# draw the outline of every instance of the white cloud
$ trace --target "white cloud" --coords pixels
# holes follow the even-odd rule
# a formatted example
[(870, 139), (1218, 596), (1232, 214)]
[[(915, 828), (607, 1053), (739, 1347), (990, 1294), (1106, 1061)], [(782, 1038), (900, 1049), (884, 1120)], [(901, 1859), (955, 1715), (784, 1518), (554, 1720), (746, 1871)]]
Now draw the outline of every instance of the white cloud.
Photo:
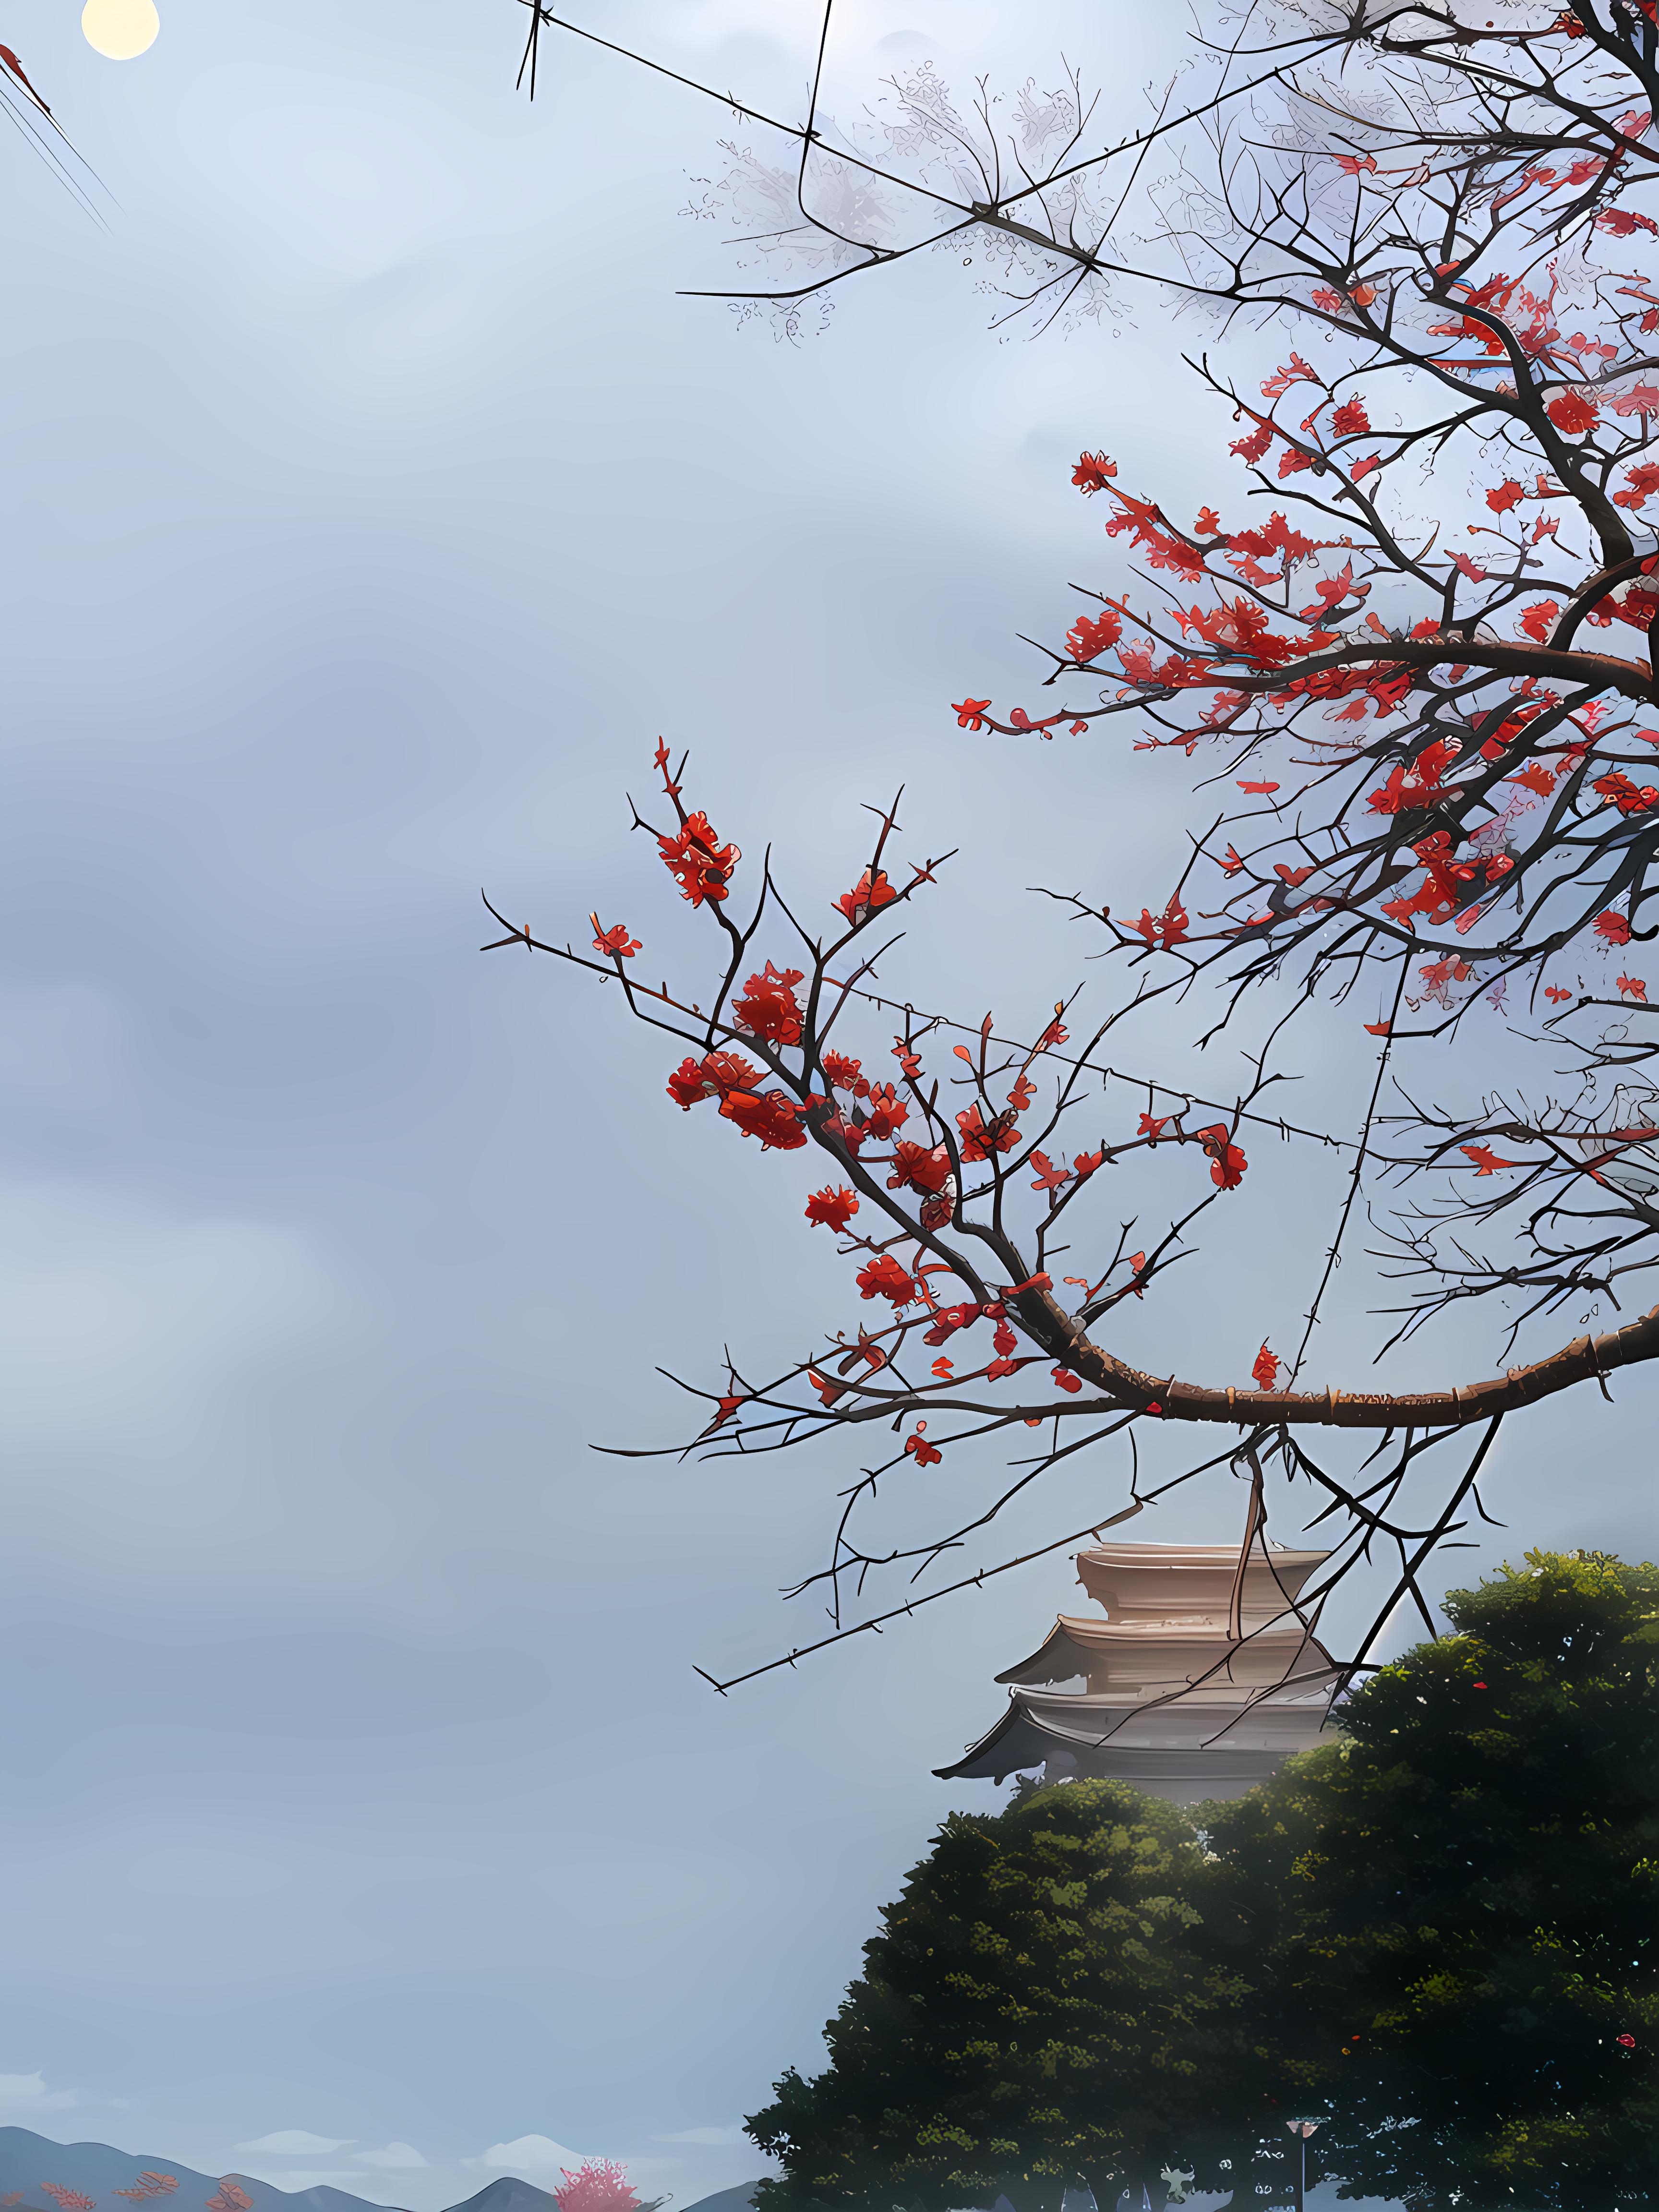
[(424, 2167), (428, 2164), (422, 2154), (406, 2142), (395, 2140), (381, 2148), (352, 2154), (356, 2162), (383, 2169), (408, 2170)]
[(653, 2136), (653, 2140), (662, 2142), (714, 2147), (735, 2146), (746, 2140), (742, 2129), (736, 2125), (725, 2126), (702, 2126)]
[(508, 2142), (493, 2144), (479, 2159), (463, 2160), (464, 2165), (480, 2165), (491, 2169), (514, 2169), (532, 2167), (546, 2172), (576, 2169), (590, 2154), (580, 2154), (563, 2147), (544, 2135), (528, 2134)]
[(77, 2103), (80, 2094), (75, 2090), (48, 2091), (40, 2071), (27, 2075), (0, 2074), (0, 2109), (22, 2112), (43, 2112), (67, 2108)]
[(234, 2148), (238, 2151), (283, 2156), (311, 2156), (329, 2155), (349, 2146), (354, 2139), (330, 2139), (302, 2130), (290, 2129), (270, 2133), (259, 2138), (237, 2143)]

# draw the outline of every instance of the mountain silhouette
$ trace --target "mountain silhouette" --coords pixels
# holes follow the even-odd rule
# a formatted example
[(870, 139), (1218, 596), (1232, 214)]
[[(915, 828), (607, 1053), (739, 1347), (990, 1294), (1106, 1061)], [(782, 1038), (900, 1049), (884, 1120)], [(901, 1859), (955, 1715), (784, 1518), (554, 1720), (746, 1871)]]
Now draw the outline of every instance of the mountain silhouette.
[[(251, 2201), (252, 2212), (396, 2212), (392, 2209), (328, 2185), (291, 2191), (244, 2174), (208, 2176), (160, 2154), (125, 2153), (100, 2142), (61, 2143), (17, 2126), (0, 2127), (0, 2212), (64, 2212), (47, 2186), (93, 2198), (98, 2212), (202, 2212), (228, 2179)], [(518, 2177), (501, 2175), (450, 2212), (558, 2212), (553, 2195)], [(685, 2212), (748, 2212), (753, 2183), (721, 2190), (685, 2208)], [(177, 2181), (177, 2191), (151, 2197), (142, 2205), (116, 2192), (134, 2190), (146, 2173), (166, 2175)]]
[[(133, 2204), (132, 2212), (201, 2212), (228, 2178), (251, 2200), (254, 2212), (390, 2212), (390, 2209), (327, 2185), (293, 2192), (243, 2174), (207, 2176), (157, 2154), (132, 2154), (99, 2142), (60, 2143), (16, 2126), (0, 2127), (0, 2198), (19, 2194), (9, 2212), (58, 2212), (46, 2185), (94, 2198), (98, 2212), (127, 2212), (127, 2203), (116, 2199), (116, 2191), (135, 2188), (146, 2172), (170, 2176), (179, 2183), (176, 2191), (151, 2198), (147, 2208)], [(549, 2212), (553, 2199), (531, 2190), (537, 2204), (525, 2203), (520, 2212)]]

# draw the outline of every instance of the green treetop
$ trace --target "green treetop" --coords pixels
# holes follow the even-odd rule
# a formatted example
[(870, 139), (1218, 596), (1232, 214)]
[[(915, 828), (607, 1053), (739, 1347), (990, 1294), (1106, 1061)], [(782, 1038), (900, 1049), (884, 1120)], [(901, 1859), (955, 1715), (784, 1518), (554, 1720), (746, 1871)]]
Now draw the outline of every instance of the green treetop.
[(1318, 2147), (1350, 2194), (1398, 2198), (1415, 2209), (1455, 2203), (1605, 2212), (1659, 2202), (1659, 1572), (1595, 1553), (1534, 1554), (1444, 1602), (1456, 1634), (1423, 1644), (1376, 1675), (1340, 1711), (1340, 1738), (1292, 1761), (1272, 1784), (1212, 1814), (1212, 1838), (1239, 1899), (1255, 1901), (1276, 1955), (1259, 2027), (1286, 2056), (1286, 2077), (1327, 2119)]

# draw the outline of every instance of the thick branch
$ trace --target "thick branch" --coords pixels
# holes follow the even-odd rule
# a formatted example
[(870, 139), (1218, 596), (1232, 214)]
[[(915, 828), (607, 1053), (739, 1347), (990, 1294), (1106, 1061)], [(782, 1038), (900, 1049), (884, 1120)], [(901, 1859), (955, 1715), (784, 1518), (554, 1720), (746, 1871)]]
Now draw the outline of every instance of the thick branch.
[(1659, 1307), (1624, 1328), (1595, 1338), (1580, 1337), (1543, 1360), (1478, 1382), (1421, 1394), (1369, 1394), (1337, 1391), (1274, 1393), (1208, 1388), (1137, 1371), (1095, 1345), (1046, 1292), (1026, 1292), (1017, 1301), (1023, 1317), (1039, 1323), (1043, 1334), (1064, 1339), (1066, 1364), (1121, 1402), (1147, 1409), (1156, 1405), (1165, 1418), (1253, 1425), (1264, 1422), (1376, 1429), (1452, 1427), (1521, 1408), (1583, 1382), (1659, 1357)]

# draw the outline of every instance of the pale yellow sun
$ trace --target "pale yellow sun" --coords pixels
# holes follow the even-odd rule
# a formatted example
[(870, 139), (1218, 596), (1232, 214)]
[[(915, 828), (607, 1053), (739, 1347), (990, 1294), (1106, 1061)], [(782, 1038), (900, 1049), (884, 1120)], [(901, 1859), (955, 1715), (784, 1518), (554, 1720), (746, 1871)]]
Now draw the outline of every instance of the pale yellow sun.
[(128, 59), (143, 53), (152, 45), (159, 33), (160, 21), (154, 0), (87, 0), (81, 19), (84, 36), (95, 50), (110, 59)]

